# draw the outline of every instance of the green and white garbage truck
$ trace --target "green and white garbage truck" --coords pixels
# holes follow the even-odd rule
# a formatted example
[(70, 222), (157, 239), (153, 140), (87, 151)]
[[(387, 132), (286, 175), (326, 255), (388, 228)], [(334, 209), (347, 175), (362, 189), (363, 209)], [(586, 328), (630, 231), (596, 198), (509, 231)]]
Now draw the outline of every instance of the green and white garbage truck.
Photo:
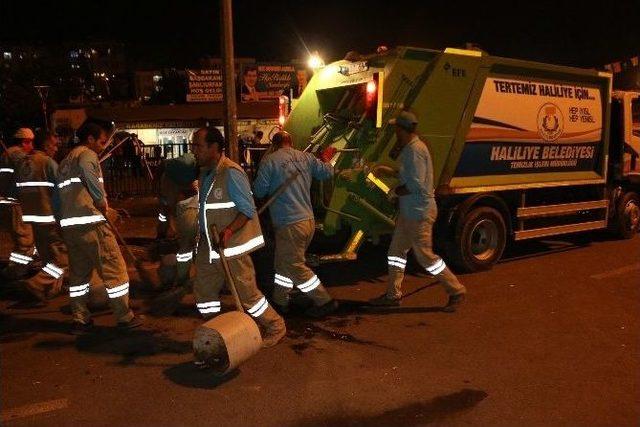
[(417, 131), (430, 148), (439, 214), (435, 229), (437, 250), (462, 271), (486, 270), (499, 260), (508, 242), (607, 228), (624, 238), (631, 238), (640, 227), (640, 93), (613, 91), (611, 73), (492, 56), (480, 51), (449, 48), (442, 51), (409, 47), (400, 47), (370, 56), (352, 54), (317, 71), (287, 119), (284, 128), (292, 134), (296, 147), (316, 152), (330, 146), (339, 149), (332, 161), (338, 172), (331, 183), (314, 183), (313, 196), (318, 226), (326, 236), (349, 234), (341, 253), (313, 257), (318, 262), (354, 259), (364, 238), (375, 241), (392, 232), (397, 208), (385, 195), (398, 181), (389, 171), (398, 169), (395, 133), (387, 121), (404, 109), (410, 109), (419, 119)]

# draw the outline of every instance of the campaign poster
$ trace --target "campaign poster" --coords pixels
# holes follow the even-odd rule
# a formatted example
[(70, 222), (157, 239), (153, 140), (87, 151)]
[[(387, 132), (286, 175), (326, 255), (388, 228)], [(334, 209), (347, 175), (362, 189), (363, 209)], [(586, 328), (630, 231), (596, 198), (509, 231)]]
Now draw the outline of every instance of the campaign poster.
[(219, 68), (211, 68), (198, 70), (188, 69), (186, 70), (188, 85), (188, 89), (186, 97), (186, 102), (221, 102), (223, 95), (223, 83), (222, 70)]
[(239, 97), (242, 102), (252, 102), (277, 99), (282, 95), (289, 96), (289, 92), (296, 84), (296, 69), (294, 65), (290, 64), (262, 64), (249, 64), (243, 65), (241, 74), (239, 80), (239, 88), (238, 93)]

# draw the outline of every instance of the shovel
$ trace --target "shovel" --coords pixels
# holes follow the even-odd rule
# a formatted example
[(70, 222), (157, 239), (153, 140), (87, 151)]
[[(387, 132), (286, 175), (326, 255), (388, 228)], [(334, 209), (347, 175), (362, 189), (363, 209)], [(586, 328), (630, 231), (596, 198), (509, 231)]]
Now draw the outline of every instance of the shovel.
[(226, 282), (232, 293), (237, 311), (223, 313), (208, 321), (196, 329), (193, 341), (194, 355), (197, 363), (213, 369), (216, 375), (222, 376), (232, 371), (242, 363), (258, 352), (262, 346), (262, 340), (259, 328), (251, 316), (246, 314), (242, 305), (223, 249), (220, 244), (218, 231), (216, 226), (212, 224), (211, 231), (219, 252), (221, 264), (225, 275)]

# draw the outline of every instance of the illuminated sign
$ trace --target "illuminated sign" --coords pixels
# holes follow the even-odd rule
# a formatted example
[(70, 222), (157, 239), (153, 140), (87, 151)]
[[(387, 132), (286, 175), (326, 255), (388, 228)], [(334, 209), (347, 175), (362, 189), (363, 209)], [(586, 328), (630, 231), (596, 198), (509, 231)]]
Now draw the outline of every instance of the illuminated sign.
[(347, 76), (358, 73), (368, 71), (369, 67), (365, 61), (356, 62), (350, 63), (346, 65), (340, 65), (338, 70), (340, 74)]

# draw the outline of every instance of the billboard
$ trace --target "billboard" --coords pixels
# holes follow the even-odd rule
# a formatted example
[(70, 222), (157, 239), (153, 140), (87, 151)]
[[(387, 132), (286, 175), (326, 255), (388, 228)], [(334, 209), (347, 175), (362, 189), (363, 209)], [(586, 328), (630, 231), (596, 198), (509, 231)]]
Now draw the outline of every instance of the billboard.
[(288, 95), (291, 88), (297, 87), (297, 79), (295, 66), (291, 64), (279, 64), (270, 63), (266, 64), (253, 64), (243, 65), (242, 71), (238, 83), (238, 97), (243, 102), (253, 102), (257, 101), (278, 99), (282, 95)]
[(528, 173), (592, 171), (598, 166), (603, 144), (603, 124), (602, 95), (600, 87), (587, 84), (572, 84), (568, 82), (553, 82), (533, 79), (489, 77), (486, 81), (472, 121), (455, 175), (455, 177)]
[(223, 95), (223, 83), (222, 70), (219, 68), (209, 68), (196, 70), (186, 69), (188, 88), (186, 98), (186, 102), (221, 102)]

